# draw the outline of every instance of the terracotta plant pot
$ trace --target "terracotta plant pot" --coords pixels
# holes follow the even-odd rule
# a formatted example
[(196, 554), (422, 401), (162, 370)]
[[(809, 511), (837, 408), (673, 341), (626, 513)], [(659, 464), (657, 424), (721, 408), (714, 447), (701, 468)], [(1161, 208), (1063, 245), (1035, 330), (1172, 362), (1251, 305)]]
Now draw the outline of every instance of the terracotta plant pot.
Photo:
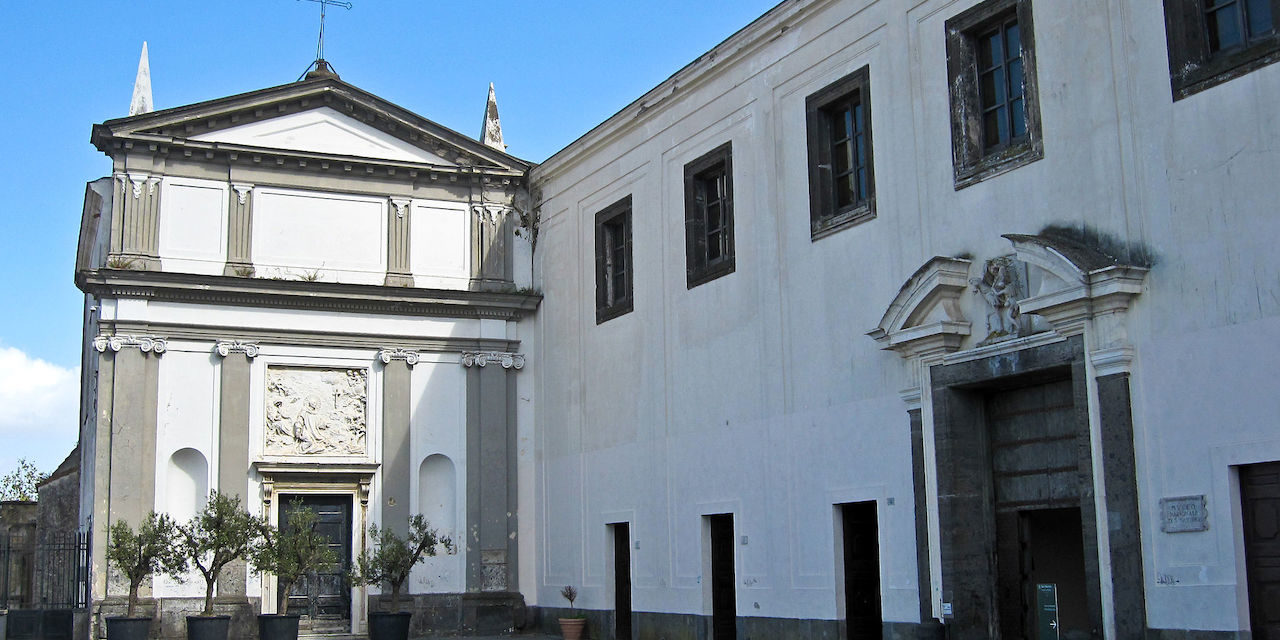
[(564, 640), (579, 640), (583, 637), (586, 621), (584, 618), (559, 618), (559, 623)]
[(407, 640), (412, 614), (408, 612), (391, 613), (387, 612), (372, 612), (368, 614), (370, 640)]
[(218, 616), (187, 616), (187, 640), (227, 640), (230, 622), (230, 616), (220, 615)]
[(106, 634), (107, 640), (146, 640), (152, 621), (151, 617), (107, 617), (106, 622)]
[(298, 640), (300, 615), (274, 614), (258, 614), (259, 640)]

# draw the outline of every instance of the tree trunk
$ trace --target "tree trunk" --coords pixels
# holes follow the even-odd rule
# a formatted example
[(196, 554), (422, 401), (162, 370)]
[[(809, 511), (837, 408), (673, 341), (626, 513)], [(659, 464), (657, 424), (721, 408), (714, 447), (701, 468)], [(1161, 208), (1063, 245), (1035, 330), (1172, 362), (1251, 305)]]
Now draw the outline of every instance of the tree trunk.
[(140, 587), (141, 580), (131, 580), (127, 607), (126, 617), (131, 618), (135, 616), (137, 605), (138, 595), (138, 591)]
[(391, 612), (396, 613), (400, 612), (399, 602), (400, 596), (400, 583), (391, 583), (392, 591)]
[(287, 613), (289, 594), (293, 585), (292, 581), (287, 583), (277, 579), (277, 615), (283, 615)]
[(201, 616), (213, 616), (213, 596), (215, 584), (215, 580), (207, 580), (205, 600), (205, 606)]

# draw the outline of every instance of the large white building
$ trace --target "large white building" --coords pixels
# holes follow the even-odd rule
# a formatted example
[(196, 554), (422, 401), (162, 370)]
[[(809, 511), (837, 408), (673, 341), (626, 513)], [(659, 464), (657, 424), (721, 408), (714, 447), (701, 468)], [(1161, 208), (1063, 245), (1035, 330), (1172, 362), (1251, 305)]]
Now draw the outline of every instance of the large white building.
[[(352, 553), (367, 522), (394, 525), (420, 510), (467, 541), (459, 555), (434, 560), (415, 579), (421, 629), (531, 624), (553, 630), (564, 584), (577, 586), (595, 638), (1037, 638), (1045, 598), (1055, 600), (1061, 638), (1280, 638), (1280, 396), (1273, 389), (1280, 321), (1279, 185), (1280, 7), (1270, 0), (921, 0), (787, 0), (535, 168), (328, 77), (98, 125), (94, 142), (114, 160), (114, 178), (90, 184), (78, 279), (89, 298), (82, 522), (100, 535), (107, 518), (135, 518), (151, 507), (183, 513), (206, 488), (229, 489), (269, 516), (280, 495), (309, 494), (350, 506)], [(269, 606), (270, 581), (251, 574), (224, 588), (247, 613)], [(365, 429), (337, 443), (298, 435), (313, 416)], [(369, 593), (351, 589), (336, 616), (359, 633)], [(156, 584), (160, 607), (189, 607), (179, 586)], [(110, 590), (95, 564), (95, 598)]]

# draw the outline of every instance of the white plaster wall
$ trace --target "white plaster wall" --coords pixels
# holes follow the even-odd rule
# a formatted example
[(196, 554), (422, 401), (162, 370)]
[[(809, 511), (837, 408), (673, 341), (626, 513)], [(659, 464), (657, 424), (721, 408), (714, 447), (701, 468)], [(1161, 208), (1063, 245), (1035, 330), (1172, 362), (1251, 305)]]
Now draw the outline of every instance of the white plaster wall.
[(163, 270), (168, 271), (222, 276), (227, 257), (228, 183), (207, 180), (167, 177), (161, 183), (161, 208), (159, 216), (159, 253)]
[[(976, 2), (933, 0), (912, 4), (833, 0), (782, 7), (751, 44), (734, 41), (676, 77), (680, 92), (646, 95), (644, 115), (627, 112), (534, 171), (545, 198), (535, 280), (546, 296), (538, 315), (538, 603), (561, 607), (560, 586), (581, 585), (580, 607), (611, 609), (605, 523), (631, 519), (635, 610), (703, 614), (701, 514), (730, 510), (748, 545), (738, 547), (738, 612), (748, 616), (835, 618), (837, 579), (831, 505), (848, 500), (879, 499), (884, 619), (916, 621), (915, 555), (907, 407), (898, 392), (913, 383), (904, 362), (866, 337), (906, 279), (931, 256), (971, 254), (977, 262), (1012, 252), (1004, 233), (1038, 233), (1046, 224), (1089, 225), (1115, 238), (1153, 248), (1158, 259), (1131, 314), (1135, 434), (1151, 628), (1246, 629), (1230, 464), (1280, 459), (1275, 394), (1269, 392), (1280, 313), (1280, 259), (1270, 245), (1280, 234), (1278, 168), (1280, 66), (1267, 67), (1175, 104), (1171, 100), (1161, 5), (1101, 0), (1035, 3), (1035, 35), (1045, 159), (956, 192), (953, 184), (943, 22)], [(878, 217), (817, 241), (810, 240), (804, 98), (867, 63), (870, 67)], [(733, 143), (737, 272), (690, 290), (685, 287), (682, 164), (730, 139)], [(595, 212), (629, 192), (633, 197), (635, 311), (597, 326), (594, 319), (593, 222)], [(1158, 498), (1201, 493), (1209, 495), (1210, 532), (1159, 534)], [(966, 295), (963, 306), (976, 334), (986, 334), (980, 302)], [(1155, 584), (1165, 574), (1177, 584)]]
[[(211, 488), (217, 486), (216, 469), (216, 445), (220, 389), (219, 363), (210, 343), (190, 342), (173, 342), (159, 361), (155, 474), (155, 510), (169, 513), (179, 523), (187, 522), (200, 505), (174, 511), (169, 493), (184, 488), (170, 478), (170, 462), (174, 453), (183, 449), (192, 449), (202, 454), (206, 462), (204, 484)], [(165, 576), (155, 577), (155, 588), (158, 596), (204, 596), (204, 581), (193, 568), (182, 581)]]
[(410, 264), (415, 286), (448, 289), (466, 289), (469, 283), (471, 254), (470, 229), (470, 216), (465, 203), (428, 200), (413, 200), (410, 212)]
[[(411, 384), (411, 409), (410, 500), (412, 513), (423, 513), (432, 525), (455, 542), (457, 553), (428, 558), (412, 572), (408, 587), (414, 593), (460, 592), (465, 590), (466, 530), (466, 371), (455, 354), (431, 354), (412, 367)], [(453, 495), (423, 511), (424, 500), (419, 474), (423, 461), (434, 454), (447, 457), (453, 466)], [(438, 509), (450, 507), (452, 512), (445, 514)]]
[(256, 187), (253, 192), (254, 202), (252, 240), (254, 265), (259, 277), (367, 284), (383, 284), (387, 266), (387, 202), (385, 198), (261, 187)]

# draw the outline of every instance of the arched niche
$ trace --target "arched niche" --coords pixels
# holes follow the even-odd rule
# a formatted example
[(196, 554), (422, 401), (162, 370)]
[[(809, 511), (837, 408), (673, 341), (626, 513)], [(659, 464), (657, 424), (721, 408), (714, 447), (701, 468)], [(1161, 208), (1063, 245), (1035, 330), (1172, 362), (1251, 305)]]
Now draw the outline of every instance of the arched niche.
[(454, 531), (456, 523), (456, 474), (454, 462), (444, 454), (433, 454), (426, 457), (420, 465), (418, 477), (418, 510), (434, 527), (447, 534)]
[(207, 500), (209, 491), (209, 467), (205, 456), (198, 450), (191, 448), (185, 448), (174, 452), (170, 458), (166, 475), (166, 511), (181, 523), (187, 521), (204, 506)]

